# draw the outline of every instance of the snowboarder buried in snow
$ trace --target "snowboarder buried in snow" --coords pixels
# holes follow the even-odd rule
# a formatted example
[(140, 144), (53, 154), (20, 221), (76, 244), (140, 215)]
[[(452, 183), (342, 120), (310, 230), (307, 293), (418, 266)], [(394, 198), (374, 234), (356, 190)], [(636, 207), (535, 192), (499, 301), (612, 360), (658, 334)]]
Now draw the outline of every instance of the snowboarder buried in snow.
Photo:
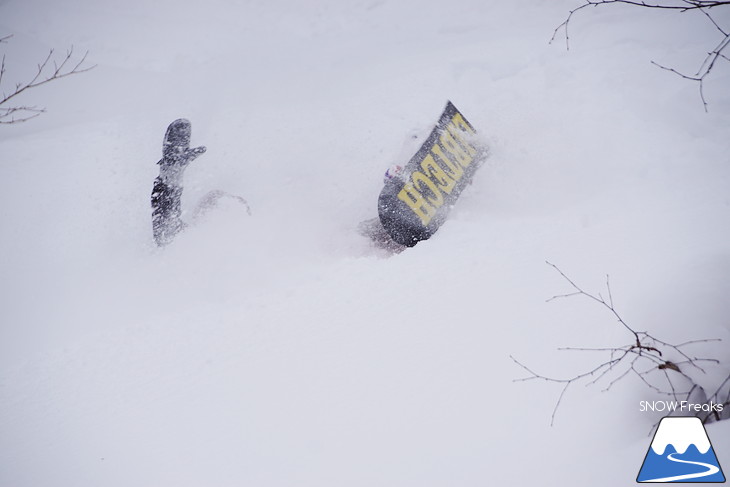
[[(378, 201), (378, 218), (367, 221), (360, 225), (360, 231), (380, 244), (397, 251), (431, 237), (446, 219), (450, 210), (466, 186), (470, 184), (475, 172), (488, 156), (488, 146), (476, 138), (476, 131), (450, 101), (448, 102), (438, 122), (416, 153), (404, 167), (395, 165), (388, 171)], [(163, 144), (163, 158), (159, 161), (160, 175), (155, 180), (151, 198), (152, 208), (153, 236), (158, 246), (166, 246), (186, 226), (181, 217), (182, 182), (184, 170), (193, 160), (206, 151), (204, 146), (190, 148), (191, 124), (187, 119), (177, 119), (168, 127)], [(229, 197), (242, 204), (250, 215), (250, 208), (243, 198), (216, 189), (204, 197), (194, 214), (200, 214), (216, 205), (220, 198)]]
[[(163, 143), (163, 158), (157, 163), (160, 167), (160, 175), (155, 179), (151, 197), (153, 234), (155, 242), (161, 247), (170, 243), (187, 225), (182, 219), (181, 198), (183, 190), (183, 174), (188, 165), (200, 155), (206, 152), (206, 146), (190, 148), (191, 128), (190, 122), (185, 119), (177, 119), (168, 126)], [(239, 196), (220, 190), (212, 190), (202, 197), (192, 214), (194, 221), (202, 216), (209, 210), (216, 207), (221, 199), (226, 199), (234, 201), (236, 205), (241, 205), (250, 216), (251, 210), (246, 200)]]
[(187, 166), (195, 159), (206, 151), (205, 145), (190, 149), (191, 123), (185, 119), (178, 119), (171, 123), (167, 129), (163, 143), (163, 157), (158, 163), (160, 167), (160, 175), (155, 179), (151, 197), (153, 234), (155, 240), (158, 246), (163, 246), (169, 243), (186, 226), (181, 218), (181, 202), (183, 173)]

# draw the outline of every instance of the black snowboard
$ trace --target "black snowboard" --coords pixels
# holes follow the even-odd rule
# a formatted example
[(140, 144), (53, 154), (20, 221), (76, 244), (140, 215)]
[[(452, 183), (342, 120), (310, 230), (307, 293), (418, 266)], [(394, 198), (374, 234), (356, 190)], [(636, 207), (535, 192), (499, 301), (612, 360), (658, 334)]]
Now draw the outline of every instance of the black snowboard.
[(163, 141), (163, 158), (157, 163), (160, 167), (160, 175), (155, 179), (151, 196), (153, 235), (156, 242), (159, 246), (163, 246), (171, 242), (176, 234), (180, 232), (185, 226), (181, 218), (181, 197), (183, 189), (182, 183), (184, 170), (193, 160), (206, 151), (205, 147), (190, 148), (191, 130), (191, 123), (185, 119), (177, 119), (168, 126)]
[(378, 200), (378, 213), (383, 229), (398, 244), (410, 247), (431, 237), (445, 221), (451, 207), (455, 204), (464, 188), (470, 183), (475, 172), (488, 156), (488, 148), (477, 139), (475, 130), (452, 103), (448, 102), (436, 126), (418, 151), (405, 166), (400, 176), (387, 180)]

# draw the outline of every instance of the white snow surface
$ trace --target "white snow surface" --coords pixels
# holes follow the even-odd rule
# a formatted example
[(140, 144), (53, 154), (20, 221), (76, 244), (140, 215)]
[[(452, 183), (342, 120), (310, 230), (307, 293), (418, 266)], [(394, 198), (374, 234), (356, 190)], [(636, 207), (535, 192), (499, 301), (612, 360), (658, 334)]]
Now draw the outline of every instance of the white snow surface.
[[(704, 83), (709, 112), (705, 114), (696, 84), (653, 66), (650, 60), (693, 73), (720, 34), (700, 12), (677, 14), (618, 6), (586, 9), (571, 20), (569, 52), (561, 34), (549, 45), (554, 30), (580, 1), (402, 0), (222, 1), (0, 0), (0, 34), (14, 34), (0, 49), (6, 55), (5, 91), (29, 77), (50, 48), (86, 52), (96, 69), (28, 91), (19, 101), (48, 111), (26, 124), (0, 126), (0, 485), (11, 487), (66, 486), (276, 486), (633, 485), (660, 413), (639, 412), (639, 400), (666, 400), (630, 375), (605, 392), (608, 382), (569, 388), (549, 426), (561, 384), (513, 381), (526, 375), (510, 355), (542, 374), (562, 378), (590, 369), (606, 357), (596, 353), (556, 351), (558, 347), (603, 347), (630, 343), (632, 338), (605, 309), (581, 297), (545, 302), (573, 290), (545, 261), (552, 262), (588, 291), (604, 293), (608, 273), (615, 306), (627, 323), (674, 344), (707, 337), (725, 340), (697, 344), (689, 353), (723, 362), (687, 372), (709, 391), (728, 375), (730, 325), (730, 69), (721, 61)], [(384, 170), (402, 160), (411, 134), (427, 131), (450, 99), (490, 144), (491, 155), (435, 237), (393, 256), (357, 234), (357, 223), (374, 216)], [(183, 206), (188, 220), (202, 195), (217, 188), (247, 198), (253, 214), (233, 203), (210, 212), (162, 251), (152, 242), (149, 198), (166, 125), (180, 116), (192, 120), (192, 143), (209, 149), (186, 170)], [(707, 425), (720, 464), (730, 466), (730, 421)], [(716, 10), (715, 19), (730, 29), (729, 11)]]

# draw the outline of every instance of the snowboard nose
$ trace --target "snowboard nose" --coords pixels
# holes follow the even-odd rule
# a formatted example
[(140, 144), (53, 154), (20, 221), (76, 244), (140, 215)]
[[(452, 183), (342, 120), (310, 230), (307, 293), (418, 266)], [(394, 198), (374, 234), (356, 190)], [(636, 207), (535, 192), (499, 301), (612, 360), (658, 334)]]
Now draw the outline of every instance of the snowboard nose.
[(191, 124), (189, 120), (180, 118), (176, 120), (169, 125), (166, 132), (163, 143), (163, 157), (173, 156), (181, 153), (189, 148), (191, 136)]

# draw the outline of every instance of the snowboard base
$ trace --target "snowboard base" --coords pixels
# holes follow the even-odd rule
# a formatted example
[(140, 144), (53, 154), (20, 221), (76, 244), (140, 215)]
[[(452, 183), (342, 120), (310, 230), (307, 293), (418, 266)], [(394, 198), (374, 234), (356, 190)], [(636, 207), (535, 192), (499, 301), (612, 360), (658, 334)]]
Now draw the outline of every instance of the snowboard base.
[(399, 253), (406, 249), (407, 247), (394, 241), (390, 235), (383, 226), (378, 216), (361, 222), (358, 225), (358, 233), (361, 235), (370, 239), (376, 247), (387, 251), (391, 253)]
[(398, 164), (394, 172), (388, 171), (378, 199), (378, 216), (383, 227), (396, 243), (409, 247), (414, 246), (420, 241), (430, 238), (446, 220), (450, 211), (463, 191), (471, 182), (477, 169), (483, 164), (489, 153), (486, 143), (478, 137), (474, 128), (450, 101), (446, 106), (434, 128), (413, 157), (402, 167)]

